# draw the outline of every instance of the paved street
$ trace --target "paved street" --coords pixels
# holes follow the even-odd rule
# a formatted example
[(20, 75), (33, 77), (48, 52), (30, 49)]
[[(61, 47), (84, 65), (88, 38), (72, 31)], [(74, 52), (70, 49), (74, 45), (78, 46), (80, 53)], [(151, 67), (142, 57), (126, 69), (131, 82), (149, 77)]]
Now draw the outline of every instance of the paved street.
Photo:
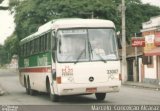
[(101, 102), (96, 101), (96, 100), (94, 95), (76, 96), (70, 96), (62, 98), (60, 102), (57, 103), (51, 102), (48, 96), (49, 95), (47, 95), (43, 93), (39, 93), (38, 95), (34, 96), (27, 95), (25, 92), (25, 89), (20, 85), (18, 75), (15, 70), (0, 70), (0, 87), (5, 91), (5, 95), (1, 96), (0, 97), (0, 105), (71, 105), (73, 104), (78, 105), (82, 104), (87, 105), (160, 105), (160, 91), (155, 90), (138, 88), (126, 86), (122, 86), (121, 89), (122, 90), (118, 93), (115, 93), (107, 94), (105, 101)]

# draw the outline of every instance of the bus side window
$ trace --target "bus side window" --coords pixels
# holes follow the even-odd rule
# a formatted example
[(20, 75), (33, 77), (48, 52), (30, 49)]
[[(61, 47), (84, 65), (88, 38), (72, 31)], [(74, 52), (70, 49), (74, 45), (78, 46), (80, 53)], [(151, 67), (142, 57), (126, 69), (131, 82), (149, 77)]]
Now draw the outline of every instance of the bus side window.
[(51, 48), (51, 34), (50, 33), (46, 34), (48, 35), (48, 50), (52, 49)]
[(38, 39), (35, 39), (35, 47), (34, 45), (35, 50), (35, 54), (37, 54), (38, 50)]
[(34, 39), (32, 42), (32, 54), (34, 54)]
[(31, 42), (28, 42), (28, 56), (30, 56), (31, 52)]
[(43, 37), (43, 52), (45, 52), (45, 41), (46, 33)]
[(25, 45), (21, 45), (20, 50), (20, 57), (23, 57), (23, 51), (24, 53), (23, 46)]
[(34, 39), (34, 54), (36, 54), (36, 39)]
[(50, 49), (48, 47), (48, 40), (49, 38), (47, 33), (46, 38), (46, 50)]
[(41, 37), (39, 37), (39, 52), (41, 52)]
[(24, 56), (25, 58), (27, 53), (25, 52), (27, 52), (26, 47), (26, 42), (24, 45)]
[(33, 51), (32, 45), (32, 41), (29, 42), (30, 48), (29, 55), (32, 55), (32, 49)]
[(37, 51), (37, 39), (35, 39), (34, 42), (35, 46), (34, 44), (34, 52), (36, 55)]
[(27, 56), (31, 55), (30, 54), (30, 42), (28, 42), (27, 45)]
[(28, 43), (26, 43), (26, 56), (28, 56)]
[(36, 42), (36, 53), (38, 53), (39, 49), (39, 39), (37, 37)]
[(47, 35), (48, 34), (45, 34), (44, 39), (44, 50), (47, 51), (47, 39), (48, 41), (47, 37), (48, 38)]
[(41, 40), (41, 52), (44, 52), (44, 43), (45, 43), (44, 39), (45, 35), (42, 35)]
[(33, 45), (33, 54), (35, 54), (35, 39), (32, 41)]

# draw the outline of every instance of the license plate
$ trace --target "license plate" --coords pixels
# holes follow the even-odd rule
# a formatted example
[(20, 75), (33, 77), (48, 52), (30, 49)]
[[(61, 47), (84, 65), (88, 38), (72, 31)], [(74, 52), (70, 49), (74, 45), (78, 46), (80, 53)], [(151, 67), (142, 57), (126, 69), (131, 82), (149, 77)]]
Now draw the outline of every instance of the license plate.
[(97, 88), (86, 88), (86, 92), (89, 93), (95, 93), (97, 90)]

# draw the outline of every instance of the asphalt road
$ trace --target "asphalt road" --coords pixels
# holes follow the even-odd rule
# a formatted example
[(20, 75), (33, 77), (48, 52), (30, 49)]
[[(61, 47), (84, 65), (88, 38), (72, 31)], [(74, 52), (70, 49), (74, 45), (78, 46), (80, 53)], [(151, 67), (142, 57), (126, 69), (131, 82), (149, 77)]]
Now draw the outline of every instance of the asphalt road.
[(155, 90), (151, 89), (138, 88), (125, 86), (122, 86), (120, 92), (118, 93), (110, 93), (106, 95), (106, 97), (105, 101), (100, 102), (95, 99), (95, 95), (88, 95), (74, 96), (70, 96), (64, 97), (59, 101), (61, 102), (54, 103), (56, 102), (51, 102), (47, 94), (43, 93), (39, 93), (35, 96), (31, 96), (26, 94), (25, 92), (25, 88), (24, 88), (20, 85), (18, 75), (16, 71), (14, 70), (0, 70), (0, 87), (5, 91), (5, 95), (1, 96), (0, 97), (0, 105), (55, 105), (59, 107), (64, 106), (62, 107), (66, 106), (64, 109), (67, 107), (75, 107), (78, 109), (77, 107), (83, 108), (79, 105), (87, 105), (88, 107), (94, 105), (160, 105), (160, 91)]

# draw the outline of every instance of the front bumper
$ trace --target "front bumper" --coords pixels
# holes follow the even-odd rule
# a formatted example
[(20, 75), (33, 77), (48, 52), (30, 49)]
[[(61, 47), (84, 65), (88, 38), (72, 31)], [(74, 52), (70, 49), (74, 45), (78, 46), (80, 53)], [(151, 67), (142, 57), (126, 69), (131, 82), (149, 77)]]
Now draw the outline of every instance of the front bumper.
[[(119, 81), (115, 81), (117, 82), (111, 82), (101, 83), (85, 84), (58, 84), (57, 87), (57, 91), (56, 89), (55, 94), (60, 95), (71, 95), (82, 94), (97, 93), (106, 93), (115, 92), (119, 92), (121, 84), (121, 82)], [(92, 89), (88, 91), (87, 89)]]

